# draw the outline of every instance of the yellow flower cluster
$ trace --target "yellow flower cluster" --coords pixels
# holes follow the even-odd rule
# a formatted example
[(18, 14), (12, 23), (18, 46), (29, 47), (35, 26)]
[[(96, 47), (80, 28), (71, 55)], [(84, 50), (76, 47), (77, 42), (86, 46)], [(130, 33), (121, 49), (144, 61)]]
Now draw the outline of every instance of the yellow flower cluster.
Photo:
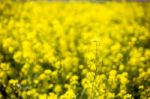
[[(148, 18), (145, 22), (145, 13), (142, 4), (134, 2), (132, 3), (103, 3), (99, 4), (93, 3), (76, 3), (42, 2), (2, 2), (0, 5), (0, 99), (135, 99), (149, 99), (150, 97), (150, 31), (148, 27)], [(149, 2), (148, 4), (150, 8)]]

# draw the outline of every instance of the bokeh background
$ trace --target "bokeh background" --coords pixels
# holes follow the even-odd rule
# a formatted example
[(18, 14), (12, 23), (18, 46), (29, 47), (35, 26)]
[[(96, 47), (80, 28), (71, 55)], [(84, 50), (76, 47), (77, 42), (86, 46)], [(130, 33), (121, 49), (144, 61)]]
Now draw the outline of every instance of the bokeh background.
[(150, 12), (150, 4), (148, 0), (0, 0), (0, 99), (150, 99)]

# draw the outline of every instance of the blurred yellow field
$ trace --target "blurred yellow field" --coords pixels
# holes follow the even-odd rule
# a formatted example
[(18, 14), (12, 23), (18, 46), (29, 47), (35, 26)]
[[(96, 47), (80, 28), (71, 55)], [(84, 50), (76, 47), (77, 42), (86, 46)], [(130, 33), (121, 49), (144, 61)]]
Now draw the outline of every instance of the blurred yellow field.
[(53, 2), (6, 2), (8, 3), (2, 2), (0, 4), (0, 99), (149, 99), (150, 97), (150, 32), (147, 13), (143, 7), (144, 3), (138, 3), (134, 2), (130, 3), (118, 3), (112, 2), (100, 3), (94, 3), (82, 2), (78, 3), (72, 2), (73, 3)]

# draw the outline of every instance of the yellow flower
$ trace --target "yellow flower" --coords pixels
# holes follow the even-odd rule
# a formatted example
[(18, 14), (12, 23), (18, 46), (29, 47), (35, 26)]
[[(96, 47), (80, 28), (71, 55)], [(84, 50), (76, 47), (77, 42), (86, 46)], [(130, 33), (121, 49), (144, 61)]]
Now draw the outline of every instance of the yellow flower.
[[(3, 1), (0, 5), (0, 87), (8, 94), (9, 98), (16, 99), (17, 96), (26, 99), (75, 99), (82, 98), (93, 99), (97, 98), (102, 99), (112, 98), (131, 99), (133, 95), (126, 92), (135, 93), (134, 90), (130, 90), (130, 85), (138, 85), (139, 93), (140, 98), (147, 97), (149, 90), (146, 82), (149, 82), (150, 72), (149, 63), (150, 57), (149, 40), (150, 36), (147, 27), (149, 16), (149, 12), (146, 17), (145, 14), (144, 9), (148, 8), (149, 4), (144, 4), (144, 7), (136, 3), (129, 4), (127, 3), (110, 3), (104, 4), (82, 3), (50, 3), (26, 2), (26, 4), (11, 2), (13, 0), (1, 0)], [(144, 17), (145, 23), (140, 22), (140, 24), (135, 20), (143, 20)], [(0, 91), (0, 93), (0, 99), (5, 98)]]
[(57, 95), (56, 94), (51, 92), (52, 93), (49, 93), (48, 99), (58, 99)]
[(19, 63), (21, 61), (22, 57), (22, 52), (19, 51), (15, 53), (13, 57), (15, 61)]
[(47, 95), (45, 94), (40, 94), (39, 97), (39, 99), (47, 99)]
[(106, 97), (110, 99), (115, 97), (115, 94), (110, 92), (106, 95), (108, 96)]
[(9, 79), (9, 84), (14, 85), (12, 86), (16, 86), (16, 85), (18, 82), (18, 80), (11, 79), (10, 81)]
[(119, 42), (115, 43), (111, 48), (111, 51), (116, 52), (118, 52), (120, 50), (121, 46)]
[(75, 99), (76, 97), (76, 96), (72, 89), (69, 89), (64, 95), (59, 98), (62, 99)]
[(117, 73), (117, 71), (115, 70), (111, 70), (109, 74), (111, 76), (115, 76)]
[(22, 85), (26, 85), (27, 84), (27, 80), (22, 80), (21, 83)]
[(24, 75), (27, 75), (30, 68), (30, 65), (28, 64), (24, 64), (21, 70), (22, 73), (24, 73)]
[(123, 70), (125, 66), (122, 64), (119, 66), (119, 70), (122, 71)]
[(43, 72), (47, 75), (49, 75), (53, 72), (52, 71), (48, 69)]
[(56, 93), (60, 93), (62, 90), (61, 86), (60, 85), (56, 85), (54, 88), (54, 90)]
[(83, 69), (82, 71), (82, 75), (86, 75), (88, 73), (88, 69)]
[(145, 86), (141, 85), (140, 84), (139, 89), (144, 89), (144, 87)]
[(0, 77), (1, 79), (4, 78), (5, 74), (6, 76), (5, 72), (0, 72)]
[(46, 80), (46, 75), (43, 73), (39, 76), (39, 80)]
[(126, 77), (122, 76), (121, 75), (120, 80), (121, 84), (127, 84), (128, 83), (128, 79)]
[(35, 65), (33, 68), (33, 72), (36, 73), (40, 73), (42, 71), (42, 67), (39, 65)]
[(97, 67), (96, 66), (94, 63), (90, 65), (90, 69), (93, 71), (95, 71)]

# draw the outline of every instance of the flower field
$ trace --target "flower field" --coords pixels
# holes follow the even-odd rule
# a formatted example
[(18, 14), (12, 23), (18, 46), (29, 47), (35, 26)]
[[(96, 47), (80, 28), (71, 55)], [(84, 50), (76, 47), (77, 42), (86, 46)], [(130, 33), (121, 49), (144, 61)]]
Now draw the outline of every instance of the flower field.
[(133, 2), (131, 3), (114, 3), (116, 2), (108, 3), (81, 3), (45, 2), (1, 2), (0, 5), (0, 99), (150, 99), (150, 30), (147, 15), (145, 18), (146, 13), (140, 3)]

